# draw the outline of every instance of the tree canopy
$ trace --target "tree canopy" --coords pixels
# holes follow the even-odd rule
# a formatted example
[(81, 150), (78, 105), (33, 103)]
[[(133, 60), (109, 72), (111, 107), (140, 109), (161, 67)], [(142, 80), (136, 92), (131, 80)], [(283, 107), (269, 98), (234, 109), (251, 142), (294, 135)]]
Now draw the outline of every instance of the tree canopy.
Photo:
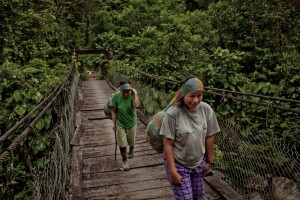
[[(108, 69), (122, 72), (133, 78), (139, 79), (132, 69), (177, 80), (192, 74), (203, 80), (205, 87), (224, 89), (296, 100), (300, 98), (300, 9), (280, 0), (176, 0), (78, 0), (74, 1), (66, 0), (55, 1), (51, 0), (0, 0), (0, 90), (0, 135), (4, 133), (33, 108), (58, 85), (69, 71), (72, 53), (77, 49), (107, 49), (113, 57), (109, 62), (100, 56), (87, 58), (87, 67), (99, 69), (106, 73)], [(213, 106), (219, 117), (232, 118), (246, 128), (250, 135), (260, 134), (269, 137), (275, 135), (300, 146), (299, 125), (299, 115), (286, 112), (273, 112), (269, 121), (272, 126), (265, 127), (265, 119), (269, 109), (237, 102), (233, 104), (228, 101), (222, 101), (222, 97), (208, 96), (204, 99)], [(299, 104), (268, 101), (289, 108), (299, 109)], [(33, 145), (36, 153), (46, 150)], [(39, 134), (46, 132), (49, 127), (45, 125)], [(29, 192), (21, 195), (30, 195), (30, 188)], [(147, 81), (147, 79), (141, 79), (137, 81)], [(110, 74), (104, 74), (109, 78)]]

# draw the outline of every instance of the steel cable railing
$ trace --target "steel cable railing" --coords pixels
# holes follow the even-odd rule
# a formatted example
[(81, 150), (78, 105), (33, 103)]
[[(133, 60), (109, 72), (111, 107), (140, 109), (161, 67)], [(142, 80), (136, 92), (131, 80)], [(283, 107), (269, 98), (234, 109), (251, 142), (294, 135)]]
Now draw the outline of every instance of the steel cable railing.
[[(273, 100), (288, 102), (296, 103), (300, 103), (300, 101), (297, 100), (280, 98), (268, 96), (263, 95), (246, 93), (233, 91), (221, 89), (207, 87), (206, 89), (216, 91), (218, 92), (212, 92), (205, 90), (202, 92), (206, 93), (224, 97), (238, 101), (245, 102), (258, 105), (269, 108), (281, 110), (294, 113), (300, 114), (300, 110), (295, 109), (276, 105), (268, 103), (252, 101), (253, 100), (244, 99), (224, 94), (225, 91), (225, 93), (229, 93), (249, 96), (260, 97)], [(164, 77), (146, 73), (133, 69), (131, 69), (138, 73), (142, 74), (151, 78), (152, 78), (168, 82), (177, 85), (181, 84), (180, 83), (180, 81), (174, 80)], [(224, 93), (217, 93), (219, 92), (223, 92)]]

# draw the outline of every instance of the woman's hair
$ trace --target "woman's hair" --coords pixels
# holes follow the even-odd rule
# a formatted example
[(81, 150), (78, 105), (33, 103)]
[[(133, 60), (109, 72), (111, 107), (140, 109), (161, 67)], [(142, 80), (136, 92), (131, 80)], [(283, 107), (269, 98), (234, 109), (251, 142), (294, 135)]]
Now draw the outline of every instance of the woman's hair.
[(119, 87), (120, 86), (126, 83), (131, 84), (131, 81), (130, 80), (126, 81), (122, 80), (124, 81), (120, 81), (119, 83)]

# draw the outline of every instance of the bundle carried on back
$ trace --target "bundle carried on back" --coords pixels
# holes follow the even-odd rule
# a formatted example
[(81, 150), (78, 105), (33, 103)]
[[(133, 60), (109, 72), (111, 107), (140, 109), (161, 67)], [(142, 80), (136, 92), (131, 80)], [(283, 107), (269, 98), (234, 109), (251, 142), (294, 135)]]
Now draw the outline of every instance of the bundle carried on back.
[(168, 108), (165, 109), (155, 114), (152, 119), (149, 123), (147, 127), (147, 140), (154, 149), (155, 150), (159, 153), (162, 153), (163, 151), (163, 143), (162, 136), (159, 134), (161, 126), (165, 113), (166, 112)]
[(106, 118), (111, 119), (112, 119), (111, 111), (110, 104), (110, 103), (112, 99), (112, 96), (115, 94), (111, 94), (113, 95), (108, 99), (104, 105), (104, 113), (106, 117)]
[(180, 89), (176, 92), (175, 96), (167, 106), (161, 111), (155, 114), (148, 124), (146, 132), (147, 132), (147, 140), (154, 149), (156, 152), (161, 153), (163, 152), (163, 137), (159, 134), (163, 119), (168, 109), (176, 103), (187, 94), (192, 91), (199, 90), (203, 91), (203, 83), (197, 78), (191, 78), (186, 80), (185, 80)]
[(105, 103), (104, 106), (104, 110), (103, 108), (104, 112), (105, 115), (107, 117), (105, 118), (112, 119), (111, 110), (110, 103), (112, 99), (115, 94), (115, 93), (119, 91), (119, 87), (110, 97)]

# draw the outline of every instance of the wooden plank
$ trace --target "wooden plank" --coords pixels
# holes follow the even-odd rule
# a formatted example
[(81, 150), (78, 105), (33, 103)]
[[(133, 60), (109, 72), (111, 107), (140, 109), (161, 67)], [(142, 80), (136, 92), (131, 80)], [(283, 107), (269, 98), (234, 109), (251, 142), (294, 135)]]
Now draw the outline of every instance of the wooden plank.
[[(124, 192), (122, 196), (111, 196), (111, 195), (104, 198), (97, 197), (93, 198), (86, 198), (84, 199), (97, 200), (123, 200), (127, 199), (132, 200), (137, 200), (142, 199), (140, 200), (151, 199), (156, 199), (156, 197), (163, 197), (164, 200), (173, 199), (174, 199), (174, 195), (170, 194), (169, 188), (164, 188), (159, 191), (156, 189), (139, 192), (126, 194), (128, 193)], [(141, 193), (143, 192), (143, 194)], [(173, 196), (170, 196), (171, 195)]]
[(93, 107), (91, 108), (82, 108), (79, 110), (84, 111), (99, 111), (103, 110), (103, 107)]
[(97, 106), (95, 107), (104, 106), (104, 102), (96, 101), (94, 102), (80, 102), (78, 105), (81, 107), (92, 107)]
[[(108, 130), (105, 129), (104, 131), (102, 128), (112, 128), (113, 124), (112, 120), (105, 118), (107, 119), (97, 120), (89, 120), (89, 118), (88, 116), (84, 116), (83, 115), (82, 120), (88, 120), (85, 123), (85, 131), (89, 131), (90, 132), (94, 131), (96, 133), (100, 132), (104, 132)], [(146, 138), (145, 132), (146, 134), (146, 129), (144, 128), (139, 128), (138, 126), (137, 135), (144, 134), (144, 138)]]
[(81, 123), (81, 118), (82, 114), (81, 116), (81, 111), (77, 111), (79, 112), (76, 112), (75, 125), (76, 129)]
[[(107, 145), (103, 146), (100, 146), (83, 148), (83, 155), (85, 159), (96, 158), (106, 156), (113, 156), (115, 151), (114, 148), (113, 149), (111, 145)], [(157, 154), (155, 150), (148, 146), (142, 146), (136, 145), (135, 148), (134, 153), (135, 157), (140, 156), (146, 155)], [(118, 151), (119, 153), (119, 149), (118, 147)]]
[(78, 99), (79, 101), (83, 100), (83, 96), (82, 89), (80, 88), (78, 88), (78, 93), (77, 91)]
[[(107, 186), (119, 185), (129, 183), (141, 182), (142, 181), (148, 180), (163, 179), (167, 181), (166, 178), (166, 173), (161, 164), (160, 166), (132, 169), (128, 171), (124, 172), (119, 170), (115, 171), (111, 171), (104, 173), (97, 173), (98, 175), (101, 174), (104, 176), (97, 176), (97, 180), (96, 178), (91, 179), (89, 176), (89, 180), (86, 180), (88, 173), (84, 178), (83, 185), (82, 189), (83, 188), (106, 187)], [(95, 175), (95, 173), (90, 175), (91, 176)], [(161, 170), (156, 170), (159, 169)]]
[(86, 122), (87, 125), (85, 127), (85, 131), (83, 135), (83, 136), (89, 133), (96, 134), (102, 133), (105, 134), (105, 132), (108, 133), (105, 131), (112, 131), (113, 124), (112, 122), (110, 123), (103, 123), (96, 125), (97, 124), (93, 124)]
[(84, 140), (82, 139), (80, 143), (80, 145), (86, 146), (85, 145), (91, 146), (104, 145), (102, 146), (107, 145), (114, 145), (115, 143), (115, 141), (111, 141), (110, 139), (105, 139), (101, 140), (99, 139), (100, 137), (99, 138), (95, 137), (87, 137), (89, 138), (84, 138)]
[(85, 87), (85, 88), (84, 92), (95, 91), (99, 93), (104, 94), (113, 92), (113, 90), (107, 90), (108, 86), (106, 85), (104, 85), (100, 83), (96, 85), (97, 87), (98, 88), (91, 87), (93, 88)]
[(85, 129), (91, 132), (91, 130), (98, 130), (93, 132), (95, 132), (95, 133), (100, 132), (104, 132), (107, 130), (103, 131), (99, 131), (99, 129), (104, 128), (106, 129), (108, 127), (112, 128), (113, 123), (110, 119), (109, 121), (104, 119), (100, 121), (101, 120), (96, 121), (98, 120), (89, 120), (87, 117), (87, 121), (85, 123), (85, 127), (88, 127)]
[[(107, 144), (99, 144), (83, 147), (83, 150), (92, 151), (98, 152), (103, 151), (105, 151), (105, 149), (103, 148), (111, 146), (112, 142), (114, 142), (114, 138)], [(135, 147), (135, 152), (140, 151), (146, 151), (153, 150), (153, 148), (143, 139), (141, 140), (136, 140)], [(107, 134), (106, 137), (112, 137), (113, 133), (109, 134)], [(93, 152), (88, 152), (91, 153)], [(156, 152), (155, 150), (154, 152)]]
[(103, 111), (98, 112), (100, 111), (83, 111), (82, 114), (84, 116), (88, 116), (98, 114), (102, 114), (103, 113), (104, 115)]
[(101, 117), (105, 116), (104, 111), (99, 111), (101, 112), (97, 111), (85, 111), (87, 112), (82, 112), (83, 117), (88, 118), (94, 118)]
[[(244, 198), (229, 186), (226, 182), (219, 178), (221, 176), (219, 175), (212, 175), (214, 176), (209, 176), (205, 177), (205, 181), (212, 187), (225, 199), (232, 200), (230, 199), (239, 200), (245, 200)], [(217, 174), (217, 172), (214, 172), (214, 174)]]
[[(85, 98), (85, 101), (81, 102), (82, 103), (87, 104), (85, 105), (99, 104), (103, 104), (100, 106), (102, 106), (106, 103), (109, 98), (110, 97), (106, 97), (102, 99), (97, 98), (98, 99), (96, 100), (94, 99), (97, 99), (94, 97), (91, 98)], [(92, 101), (94, 102), (91, 102)]]
[[(97, 160), (93, 160), (89, 162), (84, 162), (83, 171), (85, 173), (91, 173), (106, 172), (119, 170), (121, 166), (121, 164), (117, 165), (117, 164), (113, 157), (101, 157), (103, 158)], [(161, 155), (154, 154), (152, 155), (148, 155), (139, 157), (135, 157), (133, 161), (133, 159), (129, 159), (128, 162), (131, 169), (142, 167), (144, 167), (158, 165), (162, 164), (163, 162)]]
[(104, 108), (104, 106), (105, 102), (101, 103), (103, 104), (98, 104), (82, 105), (78, 105), (78, 110), (87, 111), (99, 110), (103, 110)]
[(104, 116), (105, 117), (89, 117), (88, 120), (99, 120), (108, 119), (108, 118)]
[[(130, 199), (134, 199), (137, 198), (133, 196), (138, 196), (137, 199), (140, 199), (141, 195), (142, 195), (143, 195), (143, 199), (151, 198), (155, 197), (157, 193), (164, 194), (164, 196), (173, 196), (172, 191), (170, 187), (170, 185), (166, 180), (162, 179), (153, 179), (151, 180), (137, 181), (135, 182), (127, 183), (119, 185), (113, 185), (106, 189), (105, 190), (93, 189), (83, 193), (83, 198), (89, 198), (87, 199), (98, 198), (105, 198), (114, 196), (115, 197), (122, 197), (126, 196)], [(147, 196), (145, 196), (145, 191), (149, 191), (147, 190), (155, 190), (156, 194), (150, 193), (147, 192)], [(112, 193), (114, 190), (113, 195)]]
[[(108, 100), (111, 96), (114, 93), (108, 93), (99, 95), (98, 93), (88, 92), (90, 93), (83, 93), (84, 97), (85, 100), (90, 99), (88, 100), (96, 101), (100, 101), (104, 102)], [(86, 102), (88, 102), (87, 100)]]
[[(85, 137), (100, 136), (105, 137), (111, 135), (115, 135), (113, 134), (114, 132), (112, 128), (114, 126), (110, 125), (107, 125), (109, 126), (101, 126), (101, 128), (107, 130), (105, 131), (101, 131), (101, 129), (97, 129), (99, 130), (92, 128), (94, 129), (89, 129), (85, 128), (85, 130), (82, 135), (83, 139)], [(104, 137), (103, 139), (105, 139)]]
[[(89, 114), (85, 112), (82, 112), (85, 114), (82, 114), (82, 118), (88, 122), (85, 123), (91, 123), (93, 125), (92, 123), (97, 123), (101, 124), (106, 123), (111, 123), (113, 122), (109, 119), (103, 117), (107, 116), (105, 114), (103, 109), (99, 109), (101, 110), (93, 111), (88, 111), (92, 113), (90, 114)], [(91, 117), (92, 118), (98, 118), (96, 117), (100, 118), (104, 118), (103, 119), (97, 121), (97, 120), (92, 121), (94, 122), (88, 121)], [(107, 119), (106, 121), (102, 121), (106, 119)]]
[(112, 180), (115, 178), (115, 179), (122, 180), (126, 178), (127, 177), (135, 176), (139, 176), (141, 174), (149, 174), (161, 172), (165, 172), (165, 169), (163, 165), (158, 165), (154, 166), (151, 166), (143, 168), (138, 168), (133, 170), (125, 171), (127, 172), (122, 172), (118, 170), (116, 171), (112, 171), (104, 173), (95, 173), (83, 174), (83, 180), (86, 181), (90, 181), (97, 180), (102, 179), (100, 180), (105, 180), (108, 178)]
[(99, 96), (101, 97), (97, 96), (96, 99), (94, 96), (88, 99), (85, 95), (85, 98), (80, 102), (88, 103), (86, 104), (91, 103), (104, 102), (108, 99), (107, 98), (111, 97), (108, 95), (107, 96), (105, 95), (103, 96)]
[(82, 152), (80, 147), (75, 146), (73, 147), (72, 148), (72, 157), (70, 166), (71, 166), (70, 180), (69, 189), (69, 200), (78, 200), (82, 199), (82, 176), (81, 171), (82, 173), (82, 167), (81, 163), (82, 159)]
[(81, 124), (79, 124), (79, 125), (76, 129), (73, 137), (70, 143), (70, 144), (74, 146), (78, 146), (80, 142), (80, 138), (82, 133), (84, 130), (84, 126)]
[(89, 101), (99, 102), (103, 102), (102, 103), (107, 101), (111, 96), (112, 95), (106, 95), (100, 96), (93, 94), (85, 94), (84, 97), (84, 102), (88, 103), (90, 103), (88, 102), (93, 103)]
[[(112, 160), (114, 157), (114, 148), (110, 148), (105, 156), (104, 154), (103, 156), (103, 152), (101, 155), (91, 154), (94, 156), (86, 157), (85, 156), (84, 161), (87, 165), (87, 163), (92, 164), (90, 163), (104, 162), (108, 160)], [(135, 153), (135, 160), (136, 162), (136, 158), (141, 157), (150, 157), (156, 154), (157, 153), (153, 150), (149, 150), (151, 151), (140, 151)], [(121, 156), (118, 148), (117, 151), (117, 159), (120, 159), (121, 161)], [(129, 165), (131, 162), (132, 161), (129, 161)], [(115, 162), (114, 160), (113, 162)], [(134, 162), (133, 160), (132, 162)]]

